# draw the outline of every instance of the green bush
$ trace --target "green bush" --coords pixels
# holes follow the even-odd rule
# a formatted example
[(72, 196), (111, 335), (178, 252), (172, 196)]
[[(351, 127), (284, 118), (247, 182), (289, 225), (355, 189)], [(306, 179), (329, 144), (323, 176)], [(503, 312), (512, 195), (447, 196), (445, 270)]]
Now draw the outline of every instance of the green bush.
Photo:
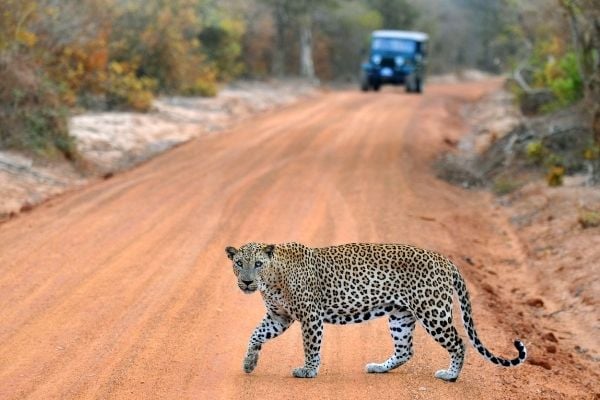
[(526, 155), (528, 160), (539, 166), (543, 166), (547, 168), (546, 179), (549, 186), (558, 186), (562, 185), (564, 176), (566, 172), (565, 161), (562, 156), (551, 151), (545, 146), (542, 140), (535, 140), (528, 143), (526, 147)]
[(531, 142), (527, 144), (526, 149), (526, 154), (528, 159), (538, 165), (542, 163), (548, 152), (546, 148), (540, 140), (536, 140)]
[(595, 160), (599, 158), (600, 158), (600, 145), (596, 144), (592, 144), (585, 148), (585, 149), (583, 153), (583, 158), (586, 160)]
[(550, 89), (556, 100), (543, 106), (542, 112), (551, 112), (572, 104), (583, 97), (583, 81), (579, 71), (577, 56), (573, 51), (570, 51), (559, 57), (550, 56), (543, 62), (538, 61), (535, 65), (537, 65), (537, 69), (535, 73), (536, 80), (535, 85), (539, 87), (544, 87)]
[(33, 153), (40, 156), (51, 157), (63, 156), (71, 160), (77, 159), (77, 152), (73, 138), (69, 136), (67, 124), (67, 109), (62, 105), (59, 88), (47, 77), (41, 69), (35, 67), (29, 59), (17, 56), (2, 56), (0, 60), (0, 75), (4, 81), (0, 88), (0, 147), (13, 148)]
[(112, 62), (109, 66), (109, 71), (106, 89), (107, 102), (110, 108), (130, 108), (137, 111), (147, 111), (151, 108), (154, 97), (153, 92), (156, 87), (156, 81), (148, 77), (137, 77), (134, 72), (134, 68), (125, 63)]
[(195, 80), (188, 84), (182, 88), (182, 93), (190, 96), (197, 95), (207, 97), (213, 97), (217, 95), (218, 89), (217, 80), (216, 78), (217, 72), (216, 68), (206, 67), (198, 70)]
[(569, 52), (556, 62), (548, 64), (548, 85), (557, 98), (560, 106), (566, 106), (582, 98), (583, 94), (583, 81), (578, 68), (577, 57), (574, 52)]
[(552, 152), (548, 152), (548, 153), (544, 160), (544, 165), (548, 167), (563, 167), (565, 166), (565, 162), (564, 158), (560, 155)]
[(563, 180), (565, 173), (565, 168), (562, 166), (554, 166), (549, 169), (549, 170), (546, 176), (546, 178), (548, 185), (553, 187), (560, 186), (563, 184)]
[[(215, 75), (211, 80), (227, 81), (236, 78), (243, 72), (244, 68), (240, 58), (242, 50), (241, 43), (241, 39), (244, 32), (244, 25), (242, 21), (233, 19), (221, 19), (218, 25), (214, 25), (204, 28), (199, 35), (199, 39), (202, 45), (202, 51), (206, 56), (209, 63), (214, 66)], [(210, 93), (211, 89), (206, 92)]]
[(591, 210), (581, 210), (579, 213), (578, 221), (583, 228), (597, 227), (600, 226), (600, 212)]
[[(195, 1), (185, 0), (173, 0), (169, 2), (132, 2), (122, 7), (112, 27), (109, 42), (111, 61), (136, 66), (135, 77), (150, 77), (156, 84), (155, 91), (170, 94), (203, 94), (212, 95), (216, 93), (218, 74), (205, 72), (217, 68), (235, 58), (228, 58), (229, 54), (237, 51), (233, 42), (238, 28), (233, 23), (231, 27), (226, 24), (218, 32), (222, 33), (214, 50), (214, 60), (210, 59), (205, 52), (204, 44), (199, 40), (203, 22)], [(131, 76), (126, 84), (136, 85)], [(224, 50), (218, 45), (225, 45)]]
[(74, 141), (68, 134), (67, 118), (69, 108), (78, 107), (129, 109), (144, 111), (150, 110), (156, 93), (163, 93), (214, 96), (218, 90), (217, 81), (234, 78), (241, 72), (240, 43), (245, 28), (242, 20), (220, 16), (209, 23), (218, 27), (216, 40), (208, 50), (200, 40), (200, 33), (207, 19), (203, 18), (215, 9), (216, 5), (190, 0), (173, 0), (168, 2), (120, 1), (107, 8), (102, 0), (70, 1), (65, 3), (34, 0), (3, 0), (0, 4), (0, 147), (17, 149), (47, 157), (62, 155), (69, 159), (78, 160)]
[(549, 150), (544, 144), (542, 140), (535, 140), (528, 143), (526, 147), (526, 155), (528, 160), (532, 162), (536, 165), (543, 165), (547, 167), (560, 166), (564, 166), (565, 163), (563, 157)]
[(501, 196), (512, 193), (513, 192), (521, 187), (522, 183), (517, 181), (514, 179), (506, 177), (499, 177), (494, 180), (492, 190), (496, 195)]

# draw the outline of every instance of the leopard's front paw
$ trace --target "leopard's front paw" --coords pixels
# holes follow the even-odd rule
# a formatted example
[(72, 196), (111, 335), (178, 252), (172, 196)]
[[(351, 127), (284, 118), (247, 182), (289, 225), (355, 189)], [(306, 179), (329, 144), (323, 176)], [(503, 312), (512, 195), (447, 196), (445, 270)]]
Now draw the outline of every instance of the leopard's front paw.
[(370, 363), (366, 365), (366, 372), (369, 373), (384, 373), (389, 371), (391, 369), (388, 367), (386, 367), (386, 365), (382, 363)]
[(295, 368), (293, 371), (293, 376), (299, 378), (314, 378), (317, 374), (318, 370), (314, 368), (298, 367), (300, 368)]
[(251, 373), (255, 368), (257, 364), (259, 356), (259, 352), (251, 352), (253, 353), (248, 353), (244, 359), (243, 366), (244, 372), (249, 373)]

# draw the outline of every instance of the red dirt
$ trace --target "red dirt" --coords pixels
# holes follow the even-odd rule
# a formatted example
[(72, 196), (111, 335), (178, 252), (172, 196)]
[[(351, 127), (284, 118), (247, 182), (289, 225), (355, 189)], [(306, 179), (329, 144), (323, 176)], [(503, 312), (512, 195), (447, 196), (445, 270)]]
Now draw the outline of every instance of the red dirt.
[[(600, 393), (597, 365), (563, 344), (559, 330), (550, 341), (542, 307), (528, 305), (529, 300), (542, 297), (538, 275), (530, 275), (526, 253), (503, 212), (487, 194), (463, 191), (435, 178), (430, 168), (433, 158), (465, 130), (457, 112), (462, 104), (498, 87), (499, 81), (428, 86), (422, 97), (387, 88), (380, 93), (336, 92), (246, 121), (229, 132), (197, 140), (158, 157), (136, 169), (50, 201), (0, 226), (0, 398), (233, 398), (437, 398), (482, 399), (593, 398)], [(417, 327), (414, 357), (408, 364), (386, 375), (365, 374), (364, 364), (385, 359), (393, 349), (384, 318), (356, 326), (326, 326), (320, 375), (314, 380), (292, 379), (291, 368), (302, 364), (301, 338), (297, 324), (282, 336), (265, 345), (257, 368), (250, 376), (242, 373), (242, 360), (249, 335), (264, 311), (259, 295), (247, 296), (238, 290), (223, 247), (250, 241), (278, 242), (297, 241), (314, 246), (356, 241), (409, 243), (439, 251), (456, 260), (468, 282), (480, 337), (494, 352), (507, 357), (514, 357), (513, 339), (519, 337), (527, 343), (533, 363), (506, 370), (486, 362), (470, 348), (459, 382), (448, 384), (433, 378), (433, 372), (448, 365), (447, 353)], [(562, 315), (562, 329), (568, 330), (568, 315)]]

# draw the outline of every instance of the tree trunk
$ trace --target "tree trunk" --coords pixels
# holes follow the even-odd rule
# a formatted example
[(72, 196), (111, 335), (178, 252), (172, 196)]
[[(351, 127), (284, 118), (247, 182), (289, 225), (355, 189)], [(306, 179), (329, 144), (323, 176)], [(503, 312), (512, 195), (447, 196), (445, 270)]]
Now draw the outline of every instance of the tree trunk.
[(280, 78), (284, 76), (286, 71), (285, 70), (286, 51), (285, 36), (287, 20), (287, 13), (283, 0), (275, 3), (273, 11), (275, 26), (275, 46), (272, 59), (272, 71), (273, 75)]
[(582, 39), (580, 33), (580, 27), (579, 29), (577, 18), (575, 14), (574, 5), (571, 5), (567, 2), (563, 2), (565, 8), (568, 14), (569, 18), (569, 23), (571, 31), (571, 38), (573, 46), (576, 56), (578, 71), (580, 75), (583, 82), (587, 82), (587, 74), (582, 64), (583, 53), (582, 55), (581, 45)]
[(595, 112), (593, 116), (592, 126), (593, 136), (595, 141), (598, 146), (600, 146), (600, 106), (596, 106), (596, 108)]
[(593, 123), (592, 123), (594, 138), (597, 145), (600, 146), (600, 61), (600, 57), (594, 55), (594, 49), (600, 48), (600, 6), (596, 2), (592, 11), (589, 13), (591, 22), (590, 37), (586, 52), (589, 60), (591, 74), (587, 83), (586, 92), (588, 100), (593, 107)]
[(312, 51), (313, 41), (312, 34), (311, 17), (309, 12), (308, 12), (300, 18), (300, 76), (310, 79), (314, 79), (315, 75)]
[[(588, 47), (591, 73), (587, 82), (586, 93), (587, 100), (592, 108), (592, 129), (593, 137), (597, 146), (600, 146), (600, 65), (600, 57), (593, 57), (593, 49), (600, 49), (600, 7), (598, 3), (594, 3), (593, 9), (588, 13), (591, 27), (589, 43)], [(600, 159), (597, 158), (594, 172), (592, 178), (592, 183), (600, 186)]]

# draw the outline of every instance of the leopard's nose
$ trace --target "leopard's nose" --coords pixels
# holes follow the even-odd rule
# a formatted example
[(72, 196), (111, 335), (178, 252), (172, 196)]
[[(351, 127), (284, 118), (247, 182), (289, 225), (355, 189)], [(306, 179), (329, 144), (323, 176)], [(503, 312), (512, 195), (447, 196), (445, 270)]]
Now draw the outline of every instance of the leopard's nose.
[(241, 281), (247, 286), (248, 286), (254, 281), (249, 281), (243, 280)]

